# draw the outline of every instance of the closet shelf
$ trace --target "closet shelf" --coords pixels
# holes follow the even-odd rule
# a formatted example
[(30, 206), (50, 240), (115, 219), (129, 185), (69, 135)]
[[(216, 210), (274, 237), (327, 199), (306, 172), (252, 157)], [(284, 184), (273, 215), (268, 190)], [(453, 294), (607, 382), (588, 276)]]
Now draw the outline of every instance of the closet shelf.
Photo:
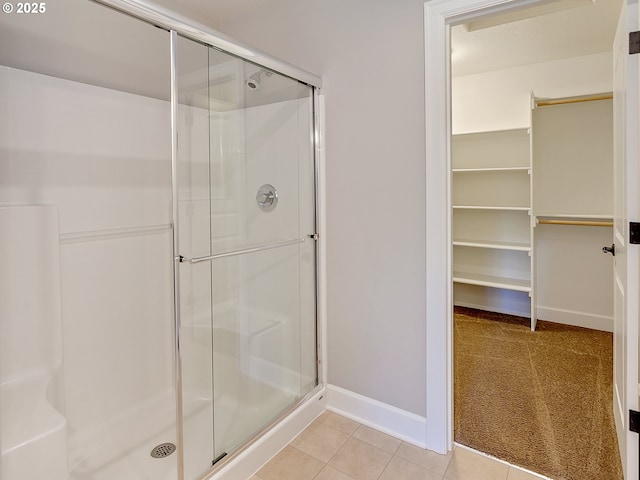
[[(480, 293), (486, 287), (507, 291), (512, 295), (516, 292), (525, 292), (531, 299), (529, 303), (532, 321), (531, 328), (535, 327), (535, 314), (533, 298), (533, 228), (531, 220), (532, 206), (532, 185), (531, 140), (529, 127), (509, 130), (477, 132), (453, 136), (451, 144), (452, 223), (453, 277), (457, 292), (455, 301), (464, 304), (481, 295), (488, 300), (487, 307), (491, 307), (492, 295)], [(517, 309), (524, 308), (524, 303), (519, 300)], [(469, 288), (461, 288), (464, 283)]]
[(502, 250), (506, 250), (530, 252), (531, 250), (531, 245), (527, 243), (517, 242), (481, 241), (483, 240), (463, 239), (454, 239), (452, 243), (455, 246), (460, 246), (482, 248)]
[(453, 205), (452, 209), (457, 209), (480, 210), (490, 210), (513, 211), (519, 211), (528, 212), (532, 209), (529, 207), (505, 206), (491, 206), (469, 205)]
[(453, 168), (451, 172), (458, 173), (470, 173), (493, 172), (516, 172), (520, 171), (530, 173), (531, 167), (527, 166), (522, 166), (520, 167), (490, 167), (468, 168)]
[(530, 133), (530, 127), (520, 127), (504, 129), (487, 130), (483, 130), (467, 132), (458, 132), (451, 135), (455, 138), (475, 137), (500, 136), (516, 136), (521, 135), (528, 136)]
[(531, 284), (530, 280), (515, 279), (511, 278), (473, 273), (468, 272), (454, 271), (453, 274), (453, 281), (456, 283), (498, 288), (509, 290), (524, 292), (531, 292)]

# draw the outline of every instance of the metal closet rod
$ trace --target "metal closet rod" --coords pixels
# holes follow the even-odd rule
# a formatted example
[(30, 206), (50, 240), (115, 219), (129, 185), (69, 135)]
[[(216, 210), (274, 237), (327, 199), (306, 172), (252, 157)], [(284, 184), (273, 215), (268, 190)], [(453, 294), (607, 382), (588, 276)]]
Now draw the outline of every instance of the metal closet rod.
[(589, 95), (572, 97), (559, 98), (557, 99), (536, 99), (534, 104), (538, 107), (560, 105), (567, 104), (580, 103), (592, 101), (607, 100), (613, 99), (613, 93), (609, 92), (605, 93)]
[(583, 226), (613, 227), (613, 222), (603, 221), (564, 220), (538, 219), (537, 219), (538, 224), (560, 225)]

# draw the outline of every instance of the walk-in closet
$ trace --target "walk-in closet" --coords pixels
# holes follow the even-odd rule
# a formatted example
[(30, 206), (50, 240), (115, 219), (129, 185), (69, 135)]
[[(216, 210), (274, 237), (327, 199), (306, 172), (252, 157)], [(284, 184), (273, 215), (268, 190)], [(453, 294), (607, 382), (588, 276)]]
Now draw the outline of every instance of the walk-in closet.
[(537, 318), (556, 322), (608, 331), (612, 329), (612, 264), (601, 248), (611, 243), (613, 209), (612, 118), (612, 94), (601, 93), (566, 98), (544, 99), (533, 96), (530, 127), (456, 134), (452, 138), (452, 172), (454, 299), (456, 305), (507, 314), (529, 317), (534, 331)]
[[(548, 477), (569, 480), (596, 478), (622, 479), (613, 413), (613, 326), (614, 318), (612, 245), (614, 212), (614, 133), (612, 49), (620, 3), (597, 1), (544, 13), (536, 12), (452, 27), (451, 237), (454, 320), (454, 441)], [(598, 30), (602, 42), (587, 51), (569, 43), (583, 29)]]

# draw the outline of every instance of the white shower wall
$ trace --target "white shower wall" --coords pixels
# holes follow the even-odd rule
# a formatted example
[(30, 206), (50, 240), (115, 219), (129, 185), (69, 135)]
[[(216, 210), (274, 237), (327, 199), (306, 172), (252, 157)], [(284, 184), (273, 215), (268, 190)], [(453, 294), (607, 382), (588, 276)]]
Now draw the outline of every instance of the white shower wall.
[[(270, 371), (279, 377), (270, 381), (296, 394), (315, 379), (315, 246), (309, 235), (315, 233), (314, 168), (312, 144), (310, 136), (312, 132), (312, 112), (311, 97), (247, 108), (245, 123), (247, 143), (246, 195), (248, 220), (246, 228), (248, 238), (255, 238), (260, 244), (292, 239), (303, 239), (304, 243), (256, 256), (253, 268), (267, 274), (262, 278), (249, 274), (252, 279), (248, 293), (253, 303), (273, 312), (270, 316), (277, 324), (261, 333), (259, 355), (263, 362), (276, 367)], [(258, 188), (265, 183), (273, 185), (278, 191), (279, 205), (271, 212), (264, 212), (258, 208), (255, 197)], [(271, 374), (264, 377), (268, 382)]]
[(0, 207), (0, 304), (0, 431), (0, 444), (2, 451), (0, 458), (0, 478), (11, 479), (48, 478), (52, 480), (67, 479), (67, 423), (61, 412), (64, 408), (63, 398), (55, 385), (62, 374), (62, 335), (60, 293), (60, 259), (57, 209), (51, 206)]
[[(175, 441), (173, 404), (170, 173), (169, 102), (0, 66), (0, 90), (5, 110), (0, 127), (0, 205), (54, 205), (59, 214), (64, 377), (59, 377), (68, 429), (68, 465), (73, 478), (86, 479), (124, 453), (151, 441), (148, 428), (153, 425), (154, 431), (168, 430), (166, 441)], [(146, 458), (154, 445), (144, 446)], [(164, 470), (176, 468), (165, 463)]]

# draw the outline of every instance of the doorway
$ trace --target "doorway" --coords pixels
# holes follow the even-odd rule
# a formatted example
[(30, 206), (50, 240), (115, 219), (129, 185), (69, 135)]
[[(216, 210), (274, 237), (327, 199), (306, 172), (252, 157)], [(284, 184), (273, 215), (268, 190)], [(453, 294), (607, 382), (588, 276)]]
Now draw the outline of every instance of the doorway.
[[(438, 322), (438, 318), (451, 318), (453, 293), (448, 270), (452, 262), (450, 226), (452, 222), (450, 211), (450, 165), (442, 165), (442, 159), (449, 157), (448, 144), (441, 135), (437, 136), (434, 132), (446, 133), (445, 138), (449, 138), (451, 117), (445, 97), (436, 98), (435, 91), (446, 92), (448, 88), (446, 74), (433, 65), (450, 66), (450, 60), (437, 55), (440, 48), (434, 48), (434, 42), (444, 51), (448, 51), (450, 37), (428, 34), (433, 29), (442, 31), (452, 24), (467, 21), (474, 17), (496, 13), (538, 3), (523, 1), (502, 2), (496, 7), (495, 2), (479, 1), (468, 1), (445, 5), (441, 2), (426, 6), (427, 44), (427, 159), (427, 172), (430, 187), (429, 200), (427, 204), (427, 245), (429, 270), (427, 274), (427, 303), (428, 307), (427, 322), (427, 349), (431, 352), (427, 363), (428, 381), (432, 393), (440, 387), (445, 394), (438, 395), (428, 392), (427, 413), (428, 424), (441, 427), (449, 433), (446, 439), (442, 436), (428, 435), (429, 448), (448, 448), (453, 442), (451, 401), (453, 397), (451, 386), (434, 361), (435, 357), (449, 365), (447, 375), (449, 379), (452, 371), (452, 327)], [(429, 255), (430, 251), (446, 251), (447, 255), (438, 259)], [(443, 118), (448, 118), (443, 127), (436, 127), (434, 123)], [(449, 339), (444, 347), (434, 344), (443, 338)], [(435, 186), (434, 177), (443, 180), (441, 184)], [(436, 298), (446, 298), (446, 303), (438, 302)], [(445, 284), (440, 283), (443, 277), (448, 278)]]
[[(613, 113), (611, 95), (588, 95), (612, 89), (611, 50), (619, 14), (615, 4), (601, 2), (533, 16), (537, 12), (521, 11), (518, 19), (506, 15), (451, 26), (452, 137), (451, 142), (454, 335), (454, 438), (457, 442), (553, 478), (621, 478), (613, 417), (612, 392), (613, 269), (611, 257), (602, 255), (601, 248), (611, 242), (613, 214)], [(603, 38), (587, 50), (566, 47), (584, 28)]]

